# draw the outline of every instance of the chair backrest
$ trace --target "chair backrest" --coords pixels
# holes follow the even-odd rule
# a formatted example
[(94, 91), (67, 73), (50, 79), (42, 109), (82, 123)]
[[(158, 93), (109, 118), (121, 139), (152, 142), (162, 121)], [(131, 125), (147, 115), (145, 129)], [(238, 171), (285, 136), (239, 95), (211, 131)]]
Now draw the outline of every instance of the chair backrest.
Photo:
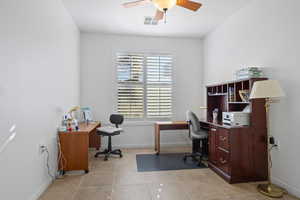
[(113, 114), (111, 115), (110, 116), (110, 121), (113, 125), (114, 123), (117, 128), (118, 128), (118, 125), (122, 124), (124, 120), (124, 119), (123, 115), (117, 114)]
[(191, 111), (187, 111), (186, 114), (187, 120), (192, 128), (192, 130), (191, 131), (195, 133), (200, 131), (201, 129), (201, 128), (198, 117)]

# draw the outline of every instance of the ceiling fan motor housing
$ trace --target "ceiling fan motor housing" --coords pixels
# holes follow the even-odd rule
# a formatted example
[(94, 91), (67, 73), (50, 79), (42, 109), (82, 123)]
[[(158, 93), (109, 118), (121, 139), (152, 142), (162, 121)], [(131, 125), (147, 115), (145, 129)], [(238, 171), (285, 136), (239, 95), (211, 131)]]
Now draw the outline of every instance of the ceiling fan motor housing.
[(160, 10), (166, 12), (164, 11), (168, 10), (176, 5), (177, 0), (152, 0), (155, 6), (156, 7)]

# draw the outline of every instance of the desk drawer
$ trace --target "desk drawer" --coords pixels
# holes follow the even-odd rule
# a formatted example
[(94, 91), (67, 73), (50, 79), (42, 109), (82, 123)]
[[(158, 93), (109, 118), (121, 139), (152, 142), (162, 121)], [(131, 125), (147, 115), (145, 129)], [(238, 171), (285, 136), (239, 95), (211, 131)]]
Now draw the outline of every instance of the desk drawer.
[(230, 150), (230, 143), (229, 138), (230, 140), (229, 132), (228, 130), (221, 128), (218, 129), (217, 141), (217, 145), (222, 148), (228, 151)]
[(230, 173), (230, 160), (229, 160), (230, 158), (229, 153), (222, 150), (223, 149), (218, 148), (217, 151), (217, 164), (218, 168), (219, 168), (224, 172), (228, 174)]

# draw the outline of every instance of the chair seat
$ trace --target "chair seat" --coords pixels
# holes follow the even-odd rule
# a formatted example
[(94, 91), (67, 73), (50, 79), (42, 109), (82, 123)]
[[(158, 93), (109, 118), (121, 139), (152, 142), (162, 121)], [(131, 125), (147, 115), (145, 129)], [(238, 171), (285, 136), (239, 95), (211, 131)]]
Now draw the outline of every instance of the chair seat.
[(203, 130), (196, 132), (191, 132), (191, 138), (200, 139), (206, 139), (208, 137), (208, 133), (205, 131), (201, 131)]
[(109, 126), (104, 126), (106, 127), (101, 127), (97, 128), (98, 131), (102, 133), (109, 134), (111, 134), (123, 132), (123, 129), (122, 128), (118, 128)]

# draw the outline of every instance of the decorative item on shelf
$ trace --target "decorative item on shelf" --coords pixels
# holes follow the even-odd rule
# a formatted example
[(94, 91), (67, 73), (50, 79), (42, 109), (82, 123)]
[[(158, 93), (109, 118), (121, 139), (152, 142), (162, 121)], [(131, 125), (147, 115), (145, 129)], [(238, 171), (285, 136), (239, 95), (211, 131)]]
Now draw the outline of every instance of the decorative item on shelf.
[(267, 131), (268, 135), (267, 146), (266, 146), (268, 154), (268, 183), (266, 184), (259, 184), (257, 188), (259, 192), (267, 196), (272, 197), (279, 198), (283, 196), (285, 192), (285, 190), (276, 186), (271, 183), (271, 165), (272, 167), (271, 151), (272, 147), (268, 140), (269, 140), (270, 136), (269, 129), (269, 110), (271, 103), (278, 102), (275, 100), (279, 100), (280, 97), (284, 97), (285, 95), (278, 81), (276, 80), (266, 80), (264, 81), (256, 81), (253, 86), (250, 97), (250, 99), (264, 98), (266, 100), (265, 107), (267, 119)]
[(63, 116), (63, 118), (62, 123), (60, 128), (59, 126), (59, 131), (71, 131), (78, 130), (79, 128), (78, 122), (74, 115), (74, 111), (75, 112), (81, 108), (78, 106), (74, 106), (76, 107), (71, 108), (66, 115)]
[(234, 102), (235, 101), (234, 98), (234, 88), (233, 87), (229, 87), (229, 91), (228, 89), (229, 93), (228, 100), (230, 102)]
[(242, 99), (243, 102), (249, 102), (249, 94), (250, 96), (249, 90), (239, 90), (239, 94), (241, 99)]
[(237, 71), (236, 71), (235, 75), (237, 80), (253, 78), (261, 78), (263, 76), (263, 72), (261, 68), (259, 67), (251, 66), (249, 67), (248, 67), (241, 69)]
[(218, 119), (218, 117), (219, 109), (217, 108), (215, 108), (212, 113), (213, 115), (213, 122), (216, 123), (217, 123)]

